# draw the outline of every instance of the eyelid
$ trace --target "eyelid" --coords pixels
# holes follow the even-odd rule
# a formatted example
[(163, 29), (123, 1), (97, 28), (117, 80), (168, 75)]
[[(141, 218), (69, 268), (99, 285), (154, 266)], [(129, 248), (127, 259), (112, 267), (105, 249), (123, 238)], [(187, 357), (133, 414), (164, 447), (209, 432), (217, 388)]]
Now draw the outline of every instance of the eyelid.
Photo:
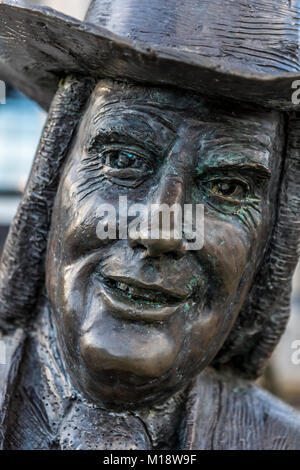
[(226, 175), (222, 176), (218, 176), (205, 180), (208, 182), (216, 182), (220, 181), (221, 182), (228, 181), (233, 182), (237, 182), (246, 186), (250, 189), (251, 185), (247, 180), (239, 176), (231, 176)]
[(98, 150), (99, 157), (101, 155), (105, 155), (105, 154), (115, 150), (120, 150), (118, 151), (132, 153), (134, 156), (139, 157), (146, 161), (147, 163), (151, 163), (151, 153), (146, 152), (142, 149), (141, 149), (136, 146), (128, 146), (121, 144), (114, 144), (110, 145), (106, 145)]
[[(111, 131), (109, 132), (100, 132), (95, 136), (90, 139), (86, 146), (86, 151), (91, 154), (100, 153), (100, 149), (116, 146), (114, 147), (130, 148), (130, 149), (134, 148), (138, 149), (142, 154), (147, 153), (153, 156), (163, 157), (165, 150), (157, 144), (146, 139), (146, 135), (144, 140), (136, 138), (134, 135), (129, 135), (120, 133), (116, 131)], [(147, 137), (149, 138), (149, 134)]]
[[(127, 175), (133, 174), (143, 176), (150, 173), (148, 172), (150, 171), (143, 171), (137, 168), (114, 168), (106, 166), (104, 166), (102, 170), (103, 174), (105, 174), (109, 176), (117, 176), (124, 175), (123, 177)], [(152, 171), (151, 169), (151, 173), (152, 175)]]
[(235, 173), (236, 172), (250, 174), (254, 179), (258, 179), (265, 180), (270, 178), (272, 174), (271, 170), (264, 165), (260, 163), (251, 162), (245, 163), (241, 163), (237, 162), (233, 164), (218, 165), (212, 166), (203, 165), (202, 169), (200, 164), (197, 169), (202, 171), (200, 175), (204, 175), (219, 172), (223, 173), (225, 176), (229, 172)]
[(103, 172), (108, 180), (115, 184), (126, 187), (136, 187), (140, 185), (148, 175), (153, 173), (153, 171), (149, 172), (150, 171), (143, 171), (136, 169), (130, 168), (120, 169), (116, 169), (109, 167), (104, 167)]

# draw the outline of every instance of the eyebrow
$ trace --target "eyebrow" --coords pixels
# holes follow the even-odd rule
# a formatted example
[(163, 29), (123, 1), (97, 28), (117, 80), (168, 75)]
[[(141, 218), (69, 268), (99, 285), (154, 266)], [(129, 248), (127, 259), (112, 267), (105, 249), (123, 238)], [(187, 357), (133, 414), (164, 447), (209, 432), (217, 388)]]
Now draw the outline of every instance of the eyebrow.
[(198, 169), (206, 173), (215, 170), (226, 171), (235, 170), (241, 170), (247, 172), (252, 172), (256, 174), (263, 179), (268, 179), (272, 175), (271, 171), (266, 165), (259, 161), (251, 161), (243, 159), (238, 159), (234, 162), (228, 162), (215, 160), (217, 161), (213, 163), (204, 162), (202, 165), (201, 162), (198, 166)]
[(96, 147), (101, 147), (102, 145), (115, 144), (130, 145), (134, 145), (141, 148), (145, 147), (152, 152), (159, 155), (163, 155), (165, 151), (165, 147), (158, 142), (157, 142), (155, 138), (149, 138), (149, 134), (145, 140), (145, 136), (140, 133), (138, 134), (131, 130), (130, 132), (102, 128), (100, 128), (95, 135), (91, 136), (87, 144), (88, 151), (92, 151)]
[(271, 175), (270, 162), (271, 153), (273, 148), (272, 136), (267, 133), (263, 134), (257, 134), (257, 127), (249, 128), (241, 134), (239, 129), (236, 135), (234, 129), (230, 129), (232, 133), (228, 136), (228, 128), (219, 129), (215, 132), (209, 132), (199, 144), (198, 153), (198, 166), (207, 172), (214, 169), (227, 170), (231, 169), (236, 170), (251, 171), (256, 173), (263, 178), (269, 178)]
[[(98, 145), (110, 143), (117, 140), (121, 143), (143, 147), (145, 146), (153, 152), (163, 155), (176, 138), (176, 134), (163, 117), (158, 118), (155, 114), (155, 119), (152, 126), (147, 119), (149, 112), (146, 117), (139, 113), (135, 113), (134, 118), (139, 117), (138, 121), (132, 125), (128, 124), (128, 117), (132, 118), (134, 113), (128, 112), (122, 114), (122, 120), (118, 122), (115, 121), (115, 109), (113, 113), (105, 113), (100, 118), (96, 115), (92, 122), (92, 132), (87, 144), (89, 150)], [(163, 138), (160, 130), (164, 129)], [(160, 126), (161, 129), (155, 129), (156, 126)], [(128, 125), (123, 125), (125, 123)]]

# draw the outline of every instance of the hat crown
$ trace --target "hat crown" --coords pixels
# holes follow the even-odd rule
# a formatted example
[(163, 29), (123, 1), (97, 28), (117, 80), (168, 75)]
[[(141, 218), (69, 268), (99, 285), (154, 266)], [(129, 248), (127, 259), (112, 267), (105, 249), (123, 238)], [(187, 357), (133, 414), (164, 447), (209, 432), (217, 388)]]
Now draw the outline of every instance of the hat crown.
[(299, 49), (300, 11), (300, 0), (254, 0), (250, 2), (245, 0), (93, 0), (87, 13), (85, 21), (101, 26), (122, 37), (140, 41), (158, 50), (167, 47), (183, 53), (191, 54), (231, 66), (236, 69), (249, 68), (249, 56), (251, 60), (250, 66), (254, 72), (300, 72)]
[(182, 36), (183, 31), (189, 29), (192, 34), (194, 32), (196, 23), (199, 25), (200, 20), (203, 16), (209, 0), (92, 0), (86, 16), (85, 21), (93, 23), (108, 29), (118, 35), (132, 39), (136, 39), (152, 41), (155, 40), (162, 44), (168, 42), (167, 37), (170, 43)]

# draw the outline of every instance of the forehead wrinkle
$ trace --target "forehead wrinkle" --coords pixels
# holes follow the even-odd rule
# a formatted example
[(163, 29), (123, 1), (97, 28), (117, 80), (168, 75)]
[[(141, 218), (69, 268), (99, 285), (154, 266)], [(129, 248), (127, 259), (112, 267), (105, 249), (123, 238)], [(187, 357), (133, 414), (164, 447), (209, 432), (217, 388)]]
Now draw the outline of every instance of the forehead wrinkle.
[[(134, 105), (131, 109), (136, 111), (141, 112), (141, 111), (145, 113), (149, 116), (155, 119), (170, 131), (174, 134), (177, 132), (179, 124), (177, 123), (178, 117), (174, 116), (175, 112), (170, 109), (163, 106), (158, 106), (152, 103), (143, 103)], [(165, 115), (161, 113), (162, 110), (166, 111)]]
[[(113, 115), (114, 113), (119, 116), (124, 113), (128, 113), (132, 114), (136, 113), (138, 118), (143, 118), (146, 124), (146, 120), (155, 120), (173, 133), (176, 133), (178, 126), (177, 122), (179, 118), (175, 113), (164, 106), (160, 106), (154, 103), (144, 101), (138, 102), (130, 100), (116, 100), (104, 103), (100, 106), (92, 117), (91, 122), (93, 127), (97, 126), (100, 120), (107, 115)], [(162, 114), (162, 109), (166, 110), (164, 114)]]
[(101, 118), (107, 114), (109, 114), (114, 110), (112, 109), (114, 105), (119, 105), (120, 103), (119, 101), (115, 100), (114, 101), (106, 102), (101, 105), (102, 106), (97, 106), (97, 110), (94, 110), (94, 107), (91, 109), (92, 117), (91, 121), (92, 127), (96, 127), (101, 119)]
[[(96, 99), (95, 104), (101, 102), (100, 112), (107, 107), (115, 106), (123, 108), (137, 109), (142, 108), (146, 111), (150, 107), (155, 114), (157, 109), (158, 116), (166, 120), (166, 124), (172, 127), (175, 132), (174, 125), (174, 117), (184, 114), (188, 115), (195, 120), (199, 120), (214, 124), (227, 122), (225, 123), (234, 127), (242, 121), (244, 126), (252, 126), (258, 129), (264, 127), (266, 131), (274, 131), (274, 118), (275, 114), (279, 116), (279, 112), (251, 109), (251, 106), (243, 103), (234, 107), (234, 110), (229, 113), (227, 107), (204, 96), (177, 90), (168, 90), (161, 88), (152, 86), (146, 87), (106, 79), (99, 81), (94, 92)], [(165, 114), (160, 112), (165, 110)]]
[(93, 93), (97, 97), (103, 97), (106, 99), (111, 96), (117, 97), (118, 101), (129, 101), (138, 102), (144, 104), (150, 104), (152, 103), (159, 106), (165, 106), (176, 109), (188, 109), (193, 104), (204, 102), (206, 98), (198, 96), (190, 92), (173, 88), (165, 88), (153, 85), (151, 86), (146, 86), (120, 81), (105, 79), (99, 81)]
[(100, 79), (93, 93), (97, 98), (107, 99), (116, 98), (117, 102), (125, 101), (135, 103), (139, 102), (142, 104), (152, 104), (161, 109), (168, 109), (176, 111), (187, 111), (192, 110), (194, 113), (198, 111), (200, 116), (207, 115), (211, 117), (212, 114), (220, 115), (227, 120), (242, 119), (255, 123), (258, 119), (259, 121), (268, 119), (270, 115), (280, 115), (279, 111), (273, 111), (255, 107), (250, 103), (234, 103), (230, 102), (230, 113), (228, 110), (228, 100), (224, 99), (224, 103), (210, 97), (185, 90), (173, 88), (165, 88), (153, 85), (151, 86), (144, 86), (124, 81), (120, 81), (108, 79)]

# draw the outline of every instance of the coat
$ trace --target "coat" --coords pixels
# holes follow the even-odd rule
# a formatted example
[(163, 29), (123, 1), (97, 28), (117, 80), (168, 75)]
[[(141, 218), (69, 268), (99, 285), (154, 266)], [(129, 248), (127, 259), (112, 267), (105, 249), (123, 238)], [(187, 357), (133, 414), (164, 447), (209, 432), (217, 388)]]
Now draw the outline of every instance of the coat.
[[(144, 427), (132, 413), (115, 413), (92, 406), (77, 397), (69, 382), (61, 360), (50, 316), (43, 314), (33, 331), (26, 334), (21, 328), (2, 338), (6, 345), (6, 365), (0, 366), (0, 449), (96, 449), (105, 450), (116, 449), (120, 450), (131, 449), (149, 450), (163, 444), (155, 444), (154, 425)], [(164, 424), (171, 437), (164, 440), (171, 442), (172, 449), (193, 450), (300, 450), (300, 414), (290, 407), (260, 388), (255, 383), (239, 378), (231, 372), (224, 370), (217, 371), (209, 366), (191, 381), (190, 385), (184, 396), (180, 417), (176, 422), (168, 419), (168, 407), (161, 406), (156, 413), (156, 421), (166, 420)]]

